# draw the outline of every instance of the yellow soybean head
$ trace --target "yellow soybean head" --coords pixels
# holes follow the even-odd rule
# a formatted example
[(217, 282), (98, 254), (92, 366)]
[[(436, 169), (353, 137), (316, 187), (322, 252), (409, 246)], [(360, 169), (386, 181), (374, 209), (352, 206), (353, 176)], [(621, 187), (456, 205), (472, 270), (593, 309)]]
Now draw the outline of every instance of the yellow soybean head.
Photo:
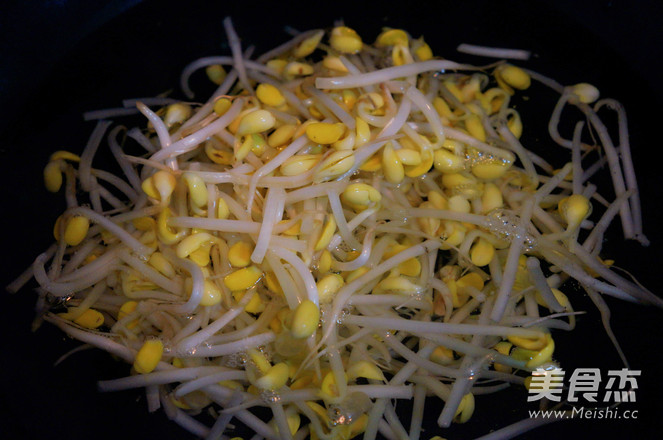
[(443, 148), (435, 151), (434, 154), (434, 160), (433, 164), (435, 169), (443, 173), (457, 173), (464, 170), (466, 165), (465, 158), (457, 155)]
[(256, 110), (245, 115), (240, 122), (236, 134), (239, 136), (243, 136), (249, 134), (261, 133), (270, 129), (275, 125), (276, 121), (273, 115), (268, 110)]
[(320, 303), (328, 303), (333, 300), (335, 295), (345, 283), (344, 279), (340, 274), (331, 273), (326, 275), (316, 283)]
[(332, 261), (332, 257), (330, 252), (325, 248), (321, 253), (317, 265), (317, 270), (319, 274), (323, 274), (329, 272), (331, 268)]
[(379, 34), (376, 40), (375, 45), (379, 47), (399, 45), (408, 45), (409, 41), (409, 36), (404, 30), (400, 29), (386, 29), (381, 33)]
[(483, 238), (479, 238), (476, 243), (475, 242), (470, 251), (470, 258), (473, 264), (479, 267), (488, 265), (493, 258), (495, 254), (495, 248), (490, 242)]
[(345, 280), (348, 284), (366, 273), (369, 269), (365, 267), (361, 267), (351, 272), (345, 276)]
[[(254, 294), (244, 308), (246, 312), (254, 314), (258, 314), (263, 312), (266, 306), (261, 298), (259, 294)], [(245, 291), (236, 291), (232, 293), (233, 297), (238, 303), (246, 293)]]
[(312, 142), (320, 144), (331, 144), (339, 140), (343, 135), (345, 131), (345, 124), (340, 123), (313, 122), (306, 127), (306, 135)]
[(380, 381), (385, 381), (385, 377), (381, 369), (374, 364), (374, 363), (363, 360), (357, 362), (350, 366), (347, 370), (347, 375), (349, 380), (355, 380), (358, 378), (363, 378)]
[(386, 180), (391, 183), (396, 184), (401, 183), (405, 176), (404, 168), (398, 156), (392, 147), (391, 143), (387, 143), (383, 149), (382, 158), (382, 170)]
[(442, 346), (437, 346), (431, 354), (429, 358), (432, 361), (441, 365), (448, 365), (454, 361), (454, 354), (452, 350), (446, 347)]
[(379, 282), (373, 290), (372, 294), (379, 294), (392, 293), (404, 295), (416, 295), (424, 289), (422, 287), (401, 276), (397, 276), (395, 277), (388, 277)]
[(503, 207), (503, 196), (501, 191), (498, 186), (493, 183), (486, 183), (483, 188), (483, 192), (481, 196), (481, 208), (483, 215), (495, 209)]
[(176, 253), (179, 258), (185, 258), (198, 249), (204, 244), (210, 242), (212, 242), (216, 239), (209, 234), (205, 232), (198, 232), (200, 233), (195, 233), (187, 237), (180, 241), (176, 248)]
[(232, 291), (243, 291), (255, 285), (263, 276), (263, 272), (256, 266), (250, 266), (238, 270), (224, 277), (224, 284)]
[(216, 100), (214, 104), (213, 109), (214, 113), (218, 116), (221, 116), (225, 114), (231, 106), (232, 105), (232, 101), (230, 99), (226, 98), (221, 98), (217, 100)]
[(89, 230), (90, 223), (88, 218), (81, 216), (74, 216), (68, 220), (65, 228), (64, 239), (66, 243), (70, 246), (76, 246), (82, 242), (85, 238)]
[(146, 340), (136, 355), (133, 365), (135, 371), (140, 374), (145, 374), (153, 371), (161, 360), (163, 353), (163, 343), (157, 339)]
[(421, 164), (422, 160), (422, 156), (420, 152), (412, 149), (406, 148), (402, 148), (395, 151), (399, 161), (406, 166), (416, 166)]
[(274, 365), (261, 377), (255, 381), (255, 386), (264, 390), (274, 390), (279, 389), (287, 383), (289, 376), (289, 366), (285, 363), (281, 362)]
[(182, 178), (187, 185), (189, 191), (189, 195), (191, 203), (195, 206), (199, 208), (206, 207), (208, 202), (208, 193), (206, 185), (202, 178), (196, 174), (188, 172), (185, 172), (182, 176)]
[(323, 66), (328, 69), (344, 73), (348, 73), (347, 69), (339, 57), (333, 56), (326, 56), (323, 60)]
[(333, 215), (329, 215), (327, 220), (315, 245), (313, 249), (317, 252), (322, 250), (326, 248), (329, 244), (336, 230), (337, 226), (335, 219)]
[(361, 183), (355, 183), (347, 186), (342, 195), (345, 201), (354, 205), (367, 206), (379, 203), (382, 198), (381, 194), (373, 187), (367, 184)]
[(211, 65), (206, 67), (205, 71), (207, 76), (210, 81), (217, 85), (221, 85), (221, 84), (226, 77), (228, 75), (222, 65), (214, 64), (216, 65)]
[(371, 138), (371, 134), (370, 127), (366, 121), (359, 117), (355, 117), (356, 127), (356, 134), (355, 147), (357, 148), (369, 142)]
[[(323, 399), (333, 399), (339, 396), (338, 386), (336, 380), (335, 376), (332, 372), (328, 372), (324, 377), (321, 383), (320, 388), (320, 394)], [(344, 379), (347, 384), (347, 376), (344, 372)]]
[(187, 120), (191, 116), (192, 112), (191, 106), (187, 104), (181, 103), (175, 103), (168, 106), (164, 118), (164, 122), (168, 128), (178, 124), (181, 124)]
[(538, 351), (525, 349), (518, 347), (514, 348), (511, 355), (514, 359), (527, 361), (526, 366), (529, 368), (535, 368), (551, 361), (555, 346), (554, 341), (548, 332), (546, 335), (546, 343), (545, 347)]
[(471, 169), (472, 174), (478, 178), (485, 180), (494, 180), (499, 178), (503, 176), (507, 172), (510, 167), (511, 163), (505, 163), (501, 161), (497, 160), (485, 160), (487, 161), (482, 161), (473, 165)]
[(297, 126), (293, 124), (284, 124), (275, 129), (268, 137), (267, 140), (268, 145), (274, 148), (278, 148), (288, 143), (292, 138), (297, 130)]
[(505, 89), (508, 93), (513, 94), (513, 89), (523, 90), (527, 89), (531, 84), (531, 78), (524, 70), (516, 66), (505, 64), (497, 68), (494, 73), (497, 81), (500, 86)]
[(58, 191), (61, 187), (63, 182), (62, 171), (63, 162), (58, 160), (50, 161), (45, 167), (43, 171), (44, 184), (47, 190), (54, 193)]
[(298, 44), (293, 50), (293, 56), (297, 58), (303, 58), (308, 56), (312, 54), (318, 46), (320, 42), (324, 35), (324, 31), (321, 30), (316, 32), (311, 36), (305, 39)]
[(159, 170), (153, 175), (144, 180), (141, 186), (144, 192), (150, 197), (159, 201), (163, 204), (167, 204), (173, 191), (177, 183), (176, 177), (167, 171)]
[(464, 197), (460, 195), (456, 195), (449, 198), (447, 202), (448, 204), (448, 209), (455, 212), (467, 213), (471, 212), (471, 205), (469, 201)]
[(172, 264), (164, 257), (162, 253), (157, 251), (151, 254), (148, 261), (148, 264), (153, 267), (165, 276), (169, 278), (173, 278), (176, 274), (176, 272)]
[(250, 258), (254, 248), (250, 243), (243, 241), (238, 241), (229, 248), (228, 255), (228, 259), (231, 265), (235, 267), (242, 268), (248, 266), (251, 262)]
[(474, 397), (472, 393), (467, 393), (469, 394), (464, 395), (460, 403), (455, 415), (454, 421), (458, 423), (466, 423), (470, 419), (473, 414), (475, 407), (475, 401)]
[(284, 293), (276, 276), (273, 272), (265, 272), (264, 277), (265, 284), (268, 290), (275, 294), (283, 296)]
[(486, 142), (486, 133), (480, 118), (478, 116), (473, 114), (468, 117), (465, 121), (465, 126), (469, 134), (475, 138), (482, 142)]
[(58, 150), (50, 155), (49, 160), (49, 161), (66, 160), (73, 162), (80, 162), (80, 156), (65, 150)]
[(521, 118), (519, 113), (514, 110), (507, 116), (507, 127), (510, 132), (518, 139), (522, 136), (523, 126)]
[(270, 68), (275, 71), (278, 75), (282, 75), (286, 65), (288, 64), (287, 60), (279, 59), (273, 59), (266, 62), (266, 66)]
[(317, 154), (302, 154), (293, 156), (287, 159), (279, 168), (280, 172), (283, 176), (296, 176), (304, 173), (312, 169), (321, 159), (321, 155)]
[(104, 318), (103, 314), (96, 310), (92, 309), (87, 309), (80, 314), (78, 307), (70, 307), (66, 313), (59, 313), (58, 316), (65, 319), (71, 320), (79, 326), (89, 329), (95, 329), (101, 326), (104, 322)]
[(600, 94), (599, 90), (594, 86), (590, 84), (586, 83), (580, 83), (570, 87), (571, 92), (578, 97), (579, 101), (583, 103), (589, 104), (595, 101), (599, 98)]
[(313, 66), (309, 64), (300, 62), (293, 61), (287, 64), (284, 68), (283, 73), (286, 79), (292, 79), (296, 77), (309, 75), (313, 74), (314, 70)]
[(574, 194), (561, 200), (558, 204), (558, 210), (567, 223), (569, 228), (573, 229), (577, 228), (584, 219), (591, 213), (592, 206), (588, 198), (580, 194)]
[(256, 89), (256, 95), (259, 100), (264, 104), (271, 107), (279, 107), (286, 103), (285, 98), (278, 88), (270, 84), (266, 83), (263, 83), (258, 85)]
[(427, 61), (433, 58), (433, 53), (430, 47), (422, 38), (418, 38), (420, 39), (415, 40), (413, 44), (413, 54), (417, 57), (419, 61)]
[(216, 215), (218, 219), (226, 219), (230, 216), (230, 211), (226, 201), (222, 198), (218, 198), (217, 200), (216, 209)]
[(201, 306), (210, 306), (215, 305), (221, 302), (222, 297), (222, 293), (218, 287), (210, 280), (205, 280), (203, 287), (203, 295), (200, 302)]
[(359, 52), (363, 46), (362, 41), (358, 34), (351, 28), (343, 26), (338, 26), (332, 30), (329, 42), (333, 49), (342, 53), (351, 54)]
[(338, 150), (340, 151), (335, 151), (324, 159), (317, 170), (314, 175), (314, 179), (318, 181), (339, 176), (349, 170), (355, 164), (355, 157), (352, 150)]
[(213, 162), (217, 164), (224, 165), (228, 165), (232, 164), (234, 159), (232, 151), (224, 149), (220, 149), (216, 148), (212, 142), (209, 141), (204, 143), (204, 148), (206, 156)]
[(320, 310), (316, 304), (309, 300), (305, 300), (299, 304), (294, 311), (290, 330), (293, 337), (297, 339), (304, 339), (309, 337), (317, 330), (320, 317)]

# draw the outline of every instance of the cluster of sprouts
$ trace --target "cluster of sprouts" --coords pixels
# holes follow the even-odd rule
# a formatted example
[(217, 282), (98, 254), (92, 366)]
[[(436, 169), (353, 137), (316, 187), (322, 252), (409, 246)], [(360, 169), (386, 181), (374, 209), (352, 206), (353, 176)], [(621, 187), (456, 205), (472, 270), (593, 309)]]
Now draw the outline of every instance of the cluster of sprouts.
[[(102, 391), (144, 388), (150, 412), (162, 407), (171, 419), (200, 438), (229, 438), (238, 422), (253, 430), (255, 439), (398, 439), (420, 439), (426, 402), (439, 398), (438, 433), (472, 418), (476, 396), (526, 384), (533, 369), (558, 365), (552, 331), (571, 331), (576, 325), (572, 294), (563, 292), (572, 278), (606, 314), (604, 295), (661, 306), (662, 301), (633, 280), (622, 277), (599, 257), (604, 233), (614, 217), (619, 216), (625, 238), (645, 243), (635, 175), (631, 161), (624, 108), (587, 84), (565, 87), (545, 77), (504, 62), (478, 67), (436, 57), (426, 42), (399, 29), (385, 29), (372, 44), (365, 43), (355, 31), (343, 25), (295, 34), (293, 39), (254, 59), (251, 48), (243, 48), (229, 18), (224, 23), (232, 55), (201, 58), (183, 70), (182, 87), (188, 101), (164, 97), (124, 101), (124, 107), (85, 114), (97, 124), (82, 153), (54, 152), (43, 173), (48, 191), (64, 191), (67, 207), (54, 226), (55, 241), (9, 289), (16, 292), (33, 277), (38, 284), (40, 317), (81, 342), (103, 349), (133, 366), (128, 377), (99, 382)], [(527, 90), (535, 79), (561, 94), (550, 120), (550, 154), (569, 158), (559, 170), (520, 143), (528, 119), (511, 105), (513, 95)], [(201, 70), (219, 87), (205, 102), (196, 102), (188, 81)], [(559, 119), (567, 106), (575, 106), (584, 116), (569, 140), (558, 133)], [(125, 177), (92, 166), (100, 145), (108, 145)], [(544, 422), (534, 418), (489, 434), (488, 438), (508, 438)], [(614, 142), (597, 113), (603, 106), (618, 114), (618, 139)], [(609, 169), (613, 187), (602, 192), (589, 181), (603, 166)], [(140, 127), (124, 127), (121, 117), (136, 113), (145, 116)], [(409, 418), (395, 410), (399, 399), (413, 400)], [(209, 412), (217, 420), (208, 427), (197, 415)], [(465, 46), (464, 51), (490, 55), (490, 49)], [(260, 406), (272, 410), (267, 420), (258, 416)], [(127, 154), (129, 144), (145, 154)]]

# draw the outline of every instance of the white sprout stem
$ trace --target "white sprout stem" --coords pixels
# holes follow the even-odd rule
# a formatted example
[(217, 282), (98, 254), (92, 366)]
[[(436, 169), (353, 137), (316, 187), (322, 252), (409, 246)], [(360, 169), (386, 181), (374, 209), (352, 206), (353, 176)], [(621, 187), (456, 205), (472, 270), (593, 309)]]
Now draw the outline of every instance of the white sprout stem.
[(89, 192), (92, 188), (92, 176), (91, 174), (92, 162), (98, 148), (107, 130), (112, 123), (109, 121), (99, 121), (96, 125), (81, 155), (81, 159), (79, 164), (78, 171), (79, 178), (82, 189)]
[(182, 286), (181, 283), (174, 281), (163, 275), (159, 272), (136, 257), (130, 254), (125, 248), (118, 253), (119, 258), (147, 279), (163, 289), (174, 294), (180, 294), (182, 290)]
[(127, 136), (133, 139), (141, 146), (147, 151), (152, 153), (157, 151), (157, 147), (153, 145), (149, 139), (144, 135), (138, 127), (134, 127), (127, 132)]
[[(93, 177), (100, 179), (111, 184), (125, 195), (129, 200), (135, 204), (137, 203), (141, 197), (140, 192), (136, 191), (133, 187), (117, 176), (104, 170), (92, 169), (92, 173)], [(109, 191), (100, 186), (98, 188), (103, 198), (113, 198), (114, 204), (118, 204), (122, 207), (126, 207), (125, 203), (110, 194), (105, 194)]]
[(498, 157), (507, 161), (513, 163), (515, 159), (513, 155), (510, 151), (492, 146), (480, 141), (473, 137), (461, 131), (447, 126), (444, 128), (446, 136), (451, 139), (459, 141), (482, 152)]
[(273, 58), (275, 58), (291, 49), (297, 45), (304, 40), (317, 33), (321, 30), (318, 29), (314, 29), (309, 31), (303, 32), (297, 35), (293, 38), (284, 43), (283, 43), (268, 51), (259, 56), (256, 60), (259, 63), (263, 63), (268, 61)]
[[(331, 190), (326, 192), (331, 210), (339, 230), (340, 235), (345, 243), (353, 249), (358, 249), (363, 246), (354, 237), (345, 217), (339, 194), (336, 192)], [(331, 245), (331, 240), (328, 248), (329, 249)], [(336, 247), (339, 244), (336, 244), (332, 247)]]
[(222, 371), (210, 374), (203, 377), (192, 378), (187, 382), (182, 384), (175, 388), (174, 393), (175, 397), (180, 397), (209, 385), (222, 381), (229, 380), (238, 380), (242, 381), (246, 380), (247, 376), (245, 371), (235, 370), (229, 371)]
[(181, 139), (171, 145), (167, 148), (163, 148), (149, 158), (154, 161), (159, 161), (167, 159), (174, 156), (183, 154), (194, 149), (209, 137), (217, 133), (230, 124), (240, 112), (243, 104), (243, 99), (238, 97), (227, 111), (227, 112), (210, 124), (192, 134)]
[[(151, 122), (156, 132), (162, 150), (167, 149), (171, 144), (171, 137), (168, 129), (163, 120), (147, 106), (140, 102), (135, 105), (141, 113)], [(168, 158), (166, 164), (174, 171), (178, 169), (177, 161), (173, 158)]]
[(436, 144), (442, 145), (446, 137), (441, 122), (439, 115), (428, 100), (419, 89), (413, 86), (408, 88), (405, 94), (421, 111), (428, 121), (436, 137)]
[(455, 48), (458, 52), (472, 55), (502, 59), (528, 60), (531, 56), (531, 52), (523, 49), (499, 48), (463, 43)]
[(586, 238), (582, 245), (586, 250), (596, 254), (600, 251), (604, 234), (612, 221), (619, 211), (622, 204), (625, 203), (630, 192), (628, 191), (615, 199), (604, 213)]
[[(18, 277), (6, 286), (5, 288), (8, 292), (13, 294), (18, 292), (21, 289), (33, 278), (34, 270), (34, 262)], [(56, 251), (57, 246), (58, 245), (54, 243), (41, 254), (42, 256), (43, 263), (45, 263), (51, 259), (54, 255)]]
[(375, 236), (375, 229), (373, 226), (365, 235), (360, 254), (353, 260), (348, 262), (341, 262), (334, 260), (332, 262), (332, 266), (334, 270), (343, 271), (350, 271), (358, 269), (366, 264), (370, 256)]
[(276, 156), (257, 170), (255, 172), (251, 177), (249, 185), (247, 207), (246, 211), (251, 212), (256, 189), (259, 179), (275, 170), (285, 162), (289, 158), (296, 154), (301, 149), (306, 145), (309, 140), (306, 135), (302, 135), (293, 141), (289, 146), (284, 149)]
[(557, 300), (550, 287), (540, 266), (540, 261), (535, 257), (528, 257), (526, 263), (530, 278), (534, 283), (537, 290), (541, 295), (544, 301), (549, 308), (556, 312), (563, 312), (565, 309)]
[(66, 320), (47, 314), (43, 319), (55, 325), (71, 337), (85, 343), (103, 350), (120, 358), (129, 363), (134, 363), (135, 352), (121, 344), (114, 341), (109, 337), (78, 328)]
[(288, 272), (281, 263), (279, 258), (269, 252), (268, 252), (266, 256), (267, 261), (272, 269), (284, 293), (288, 306), (291, 310), (295, 309), (299, 303), (305, 299), (306, 292), (300, 292), (300, 291), (295, 282)]
[[(355, 292), (356, 290), (405, 261), (411, 258), (417, 257), (427, 252), (433, 251), (439, 248), (442, 244), (437, 240), (428, 240), (428, 241), (411, 247), (393, 256), (367, 272), (350, 283), (343, 286), (337, 293), (334, 299), (331, 320), (336, 321), (349, 299)], [(323, 335), (322, 341), (326, 340), (326, 335)]]
[[(596, 131), (600, 140), (608, 162), (608, 166), (616, 196), (623, 194), (626, 190), (625, 182), (620, 164), (619, 156), (614, 146), (607, 129), (596, 113), (587, 104), (578, 103), (577, 106), (585, 114)], [(625, 238), (629, 239), (634, 237), (634, 226), (631, 211), (628, 204), (623, 204), (620, 210), (620, 217)]]
[(132, 235), (108, 218), (88, 208), (82, 207), (78, 207), (70, 210), (67, 213), (73, 216), (79, 215), (86, 217), (91, 221), (96, 223), (114, 235), (126, 245), (139, 255), (143, 257), (149, 256), (153, 251), (153, 250), (136, 239)]
[(174, 227), (189, 228), (203, 228), (211, 231), (215, 231), (239, 233), (258, 234), (260, 230), (261, 224), (257, 222), (241, 220), (213, 219), (193, 217), (170, 217), (167, 224)]
[(573, 194), (582, 194), (582, 177), (583, 173), (582, 164), (581, 137), (584, 126), (584, 121), (579, 121), (576, 125), (574, 129), (572, 144), (572, 161), (573, 167), (572, 174), (573, 178), (572, 182), (573, 186)]
[(240, 302), (217, 319), (199, 331), (185, 338), (178, 343), (175, 350), (179, 353), (188, 353), (203, 343), (226, 326), (238, 316), (244, 309), (255, 293), (255, 290), (250, 290), (241, 298)]
[(45, 270), (44, 263), (48, 258), (46, 254), (40, 254), (35, 260), (32, 266), (34, 278), (44, 290), (58, 297), (65, 297), (89, 287), (99, 282), (108, 276), (116, 267), (113, 263), (116, 258), (115, 252), (109, 252), (96, 259), (93, 263), (98, 262), (99, 270), (90, 273), (70, 281), (55, 281), (51, 280)]
[(111, 108), (88, 111), (83, 113), (83, 121), (90, 121), (110, 119), (118, 117), (127, 116), (138, 114), (138, 109), (130, 109), (122, 107), (123, 108)]
[(328, 108), (338, 120), (345, 124), (348, 130), (355, 130), (355, 118), (353, 117), (330, 97), (325, 93), (309, 85), (303, 87), (304, 91), (309, 93), (322, 104)]
[(235, 69), (237, 69), (239, 80), (245, 90), (252, 94), (254, 93), (253, 89), (250, 84), (247, 75), (242, 52), (240, 40), (234, 28), (231, 17), (226, 17), (223, 21), (224, 29), (226, 33), (231, 51)]
[(520, 160), (528, 176), (531, 180), (534, 187), (538, 186), (539, 177), (526, 149), (522, 145), (504, 123), (497, 128), (497, 131), (516, 154)]
[(270, 401), (269, 406), (272, 411), (275, 423), (278, 428), (279, 437), (283, 440), (293, 440), (292, 434), (290, 428), (283, 406), (280, 402), (276, 402), (272, 403)]
[(119, 133), (125, 128), (118, 126), (109, 133), (108, 142), (109, 147), (112, 153), (137, 195), (142, 193), (141, 186), (141, 180), (138, 174), (131, 164), (126, 158), (118, 142), (117, 138)]
[[(193, 73), (202, 68), (212, 65), (235, 65), (235, 61), (233, 57), (225, 56), (211, 56), (197, 59), (186, 66), (183, 70), (180, 77), (180, 87), (187, 97), (190, 99), (194, 99), (194, 94), (189, 85), (189, 79)], [(254, 69), (265, 72), (265, 73), (274, 74), (273, 70), (261, 63), (244, 59), (243, 62), (246, 68)]]
[(484, 335), (507, 336), (511, 335), (532, 338), (540, 337), (542, 332), (534, 330), (495, 325), (463, 324), (455, 324), (439, 322), (421, 322), (398, 318), (349, 315), (343, 318), (344, 323), (379, 329), (388, 329), (399, 331), (426, 333), (455, 334), (461, 334), (468, 335), (475, 334)]
[(280, 188), (270, 188), (267, 192), (262, 221), (257, 241), (253, 252), (251, 255), (251, 261), (258, 264), (262, 262), (270, 245), (270, 237), (271, 239), (274, 225), (282, 220), (285, 201), (285, 191)]
[(399, 78), (406, 77), (432, 71), (459, 70), (463, 69), (467, 70), (476, 68), (472, 66), (465, 65), (454, 62), (441, 60), (431, 60), (422, 62), (407, 64), (400, 66), (391, 67), (367, 73), (337, 77), (320, 77), (316, 78), (315, 85), (318, 89), (341, 89), (361, 87), (368, 85), (379, 83)]
[(304, 262), (295, 254), (285, 249), (279, 248), (269, 249), (269, 252), (289, 263), (299, 276), (305, 287), (308, 299), (318, 306), (319, 303), (318, 293), (315, 280), (310, 270)]
[(191, 277), (192, 283), (191, 291), (189, 294), (189, 298), (185, 303), (176, 305), (167, 306), (167, 309), (171, 310), (177, 313), (188, 314), (193, 312), (199, 306), (204, 294), (204, 285), (205, 277), (200, 267), (191, 260), (177, 257), (172, 250), (164, 250), (163, 255), (173, 264), (189, 273)]
[(231, 343), (208, 346), (204, 345), (197, 347), (190, 352), (186, 353), (185, 357), (216, 357), (244, 351), (250, 348), (254, 348), (268, 343), (274, 340), (276, 336), (272, 331), (262, 333), (237, 341), (231, 342)]
[(534, 200), (530, 197), (524, 204), (518, 228), (522, 233), (516, 234), (509, 248), (501, 282), (497, 294), (497, 298), (493, 309), (490, 316), (494, 322), (499, 322), (505, 313), (506, 309), (516, 277), (518, 266), (518, 261), (524, 247), (524, 238), (527, 225), (530, 221), (534, 204)]
[(151, 373), (136, 375), (115, 379), (99, 381), (97, 385), (99, 390), (103, 392), (108, 392), (119, 391), (143, 387), (153, 385), (162, 385), (166, 384), (193, 380), (202, 377), (206, 377), (213, 374), (221, 372), (228, 372), (223, 367), (207, 366), (202, 367), (197, 367), (181, 368), (156, 371)]
[(647, 239), (642, 233), (642, 218), (640, 198), (635, 170), (633, 165), (628, 132), (628, 125), (626, 112), (622, 104), (613, 99), (602, 99), (595, 104), (595, 110), (596, 112), (604, 105), (613, 110), (617, 113), (619, 133), (619, 151), (622, 162), (627, 187), (632, 193), (630, 198), (632, 219), (633, 218), (635, 238), (645, 245), (649, 243)]

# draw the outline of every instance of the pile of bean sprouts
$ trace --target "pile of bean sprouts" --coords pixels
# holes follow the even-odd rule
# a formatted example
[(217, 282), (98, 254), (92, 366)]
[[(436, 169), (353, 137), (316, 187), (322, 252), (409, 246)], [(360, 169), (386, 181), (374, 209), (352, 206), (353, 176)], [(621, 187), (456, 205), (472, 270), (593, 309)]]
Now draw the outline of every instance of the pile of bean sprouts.
[[(551, 332), (574, 329), (573, 291), (563, 292), (571, 279), (587, 293), (603, 315), (608, 316), (604, 295), (660, 307), (663, 302), (633, 279), (622, 276), (600, 254), (604, 233), (617, 215), (625, 237), (646, 244), (624, 110), (614, 99), (598, 99), (598, 91), (589, 84), (564, 86), (540, 74), (501, 61), (478, 67), (436, 57), (424, 40), (397, 29), (386, 29), (371, 45), (340, 22), (333, 29), (296, 32), (289, 41), (254, 59), (226, 18), (224, 25), (232, 55), (201, 58), (184, 68), (181, 85), (187, 102), (164, 96), (124, 101), (122, 108), (86, 113), (97, 124), (82, 153), (55, 152), (44, 173), (48, 190), (64, 192), (67, 207), (53, 229), (57, 240), (7, 289), (15, 292), (35, 278), (40, 322), (47, 321), (82, 343), (103, 349), (133, 366), (129, 376), (100, 382), (101, 391), (145, 388), (149, 412), (162, 407), (170, 419), (195, 435), (207, 439), (231, 438), (237, 422), (253, 430), (255, 439), (375, 439), (420, 439), (425, 402), (440, 399), (439, 431), (471, 419), (476, 395), (494, 393), (511, 386), (525, 386), (533, 369), (558, 366)], [(549, 122), (551, 157), (565, 157), (566, 165), (558, 169), (519, 142), (528, 120), (511, 105), (512, 95), (525, 93), (532, 79), (560, 93)], [(219, 86), (205, 102), (196, 101), (188, 80), (202, 71)], [(551, 420), (532, 418), (487, 434), (485, 438), (510, 438)], [(108, 145), (124, 177), (92, 166), (100, 145)], [(575, 107), (583, 117), (567, 140), (557, 127), (566, 108)], [(608, 168), (613, 187), (599, 189), (590, 180), (601, 168)], [(617, 113), (617, 139), (613, 139), (598, 112)], [(398, 400), (412, 400), (412, 412), (407, 422), (396, 414)], [(123, 116), (144, 114), (139, 127), (122, 126)], [(467, 52), (491, 56), (491, 49), (471, 46)], [(255, 409), (270, 408), (272, 417), (262, 421)], [(525, 51), (500, 51), (521, 60), (527, 57)], [(200, 416), (210, 413), (216, 421), (208, 427)], [(143, 154), (127, 154), (128, 146), (142, 148)], [(606, 330), (627, 363), (605, 319)]]

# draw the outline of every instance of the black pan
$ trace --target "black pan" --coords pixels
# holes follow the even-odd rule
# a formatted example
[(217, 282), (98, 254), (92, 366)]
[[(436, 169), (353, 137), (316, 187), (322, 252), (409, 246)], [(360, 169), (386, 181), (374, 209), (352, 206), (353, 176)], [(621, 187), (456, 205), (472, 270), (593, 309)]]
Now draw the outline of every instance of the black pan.
[[(41, 184), (41, 170), (52, 150), (67, 148), (80, 152), (93, 126), (79, 116), (85, 110), (119, 106), (123, 98), (150, 96), (174, 88), (176, 97), (179, 72), (191, 59), (212, 54), (228, 54), (220, 20), (230, 14), (245, 45), (254, 44), (258, 54), (286, 40), (285, 24), (297, 29), (324, 27), (341, 18), (370, 40), (383, 26), (402, 27), (417, 35), (422, 33), (438, 55), (478, 63), (484, 60), (458, 55), (454, 48), (460, 42), (531, 49), (535, 55), (526, 66), (548, 74), (565, 84), (589, 80), (605, 94), (623, 101), (629, 113), (634, 158), (642, 193), (646, 233), (653, 243), (647, 248), (620, 239), (617, 226), (605, 245), (605, 253), (657, 293), (662, 256), (659, 169), (659, 103), (663, 95), (657, 81), (661, 57), (661, 31), (654, 25), (661, 9), (656, 2), (586, 2), (560, 1), (553, 5), (523, 1), (492, 2), (475, 0), (459, 2), (383, 2), (371, 5), (333, 2), (296, 4), (248, 2), (109, 1), (105, 2), (47, 1), (7, 5), (3, 18), (4, 42), (2, 90), (3, 108), (1, 146), (3, 216), (5, 227), (2, 279), (3, 285), (21, 272), (51, 241), (51, 225), (64, 205), (58, 196), (48, 195)], [(128, 374), (128, 366), (114, 362), (108, 355), (94, 351), (81, 352), (54, 367), (55, 359), (78, 345), (48, 325), (31, 334), (30, 325), (35, 296), (28, 288), (14, 296), (2, 293), (3, 383), (1, 438), (42, 439), (127, 438), (184, 439), (192, 436), (166, 420), (164, 413), (148, 414), (141, 392), (97, 394), (96, 381)], [(638, 410), (639, 420), (588, 420), (557, 423), (524, 435), (522, 439), (596, 438), (659, 438), (661, 419), (659, 360), (663, 338), (656, 325), (663, 316), (662, 311), (611, 300), (615, 330), (634, 369), (642, 369), (636, 401), (629, 408)], [(580, 318), (579, 327), (572, 335), (558, 335), (557, 358), (568, 372), (578, 367), (598, 367), (603, 372), (622, 367), (602, 330), (596, 312)], [(526, 393), (515, 389), (477, 399), (477, 408), (470, 423), (444, 432), (435, 427), (436, 410), (431, 412), (424, 438), (437, 434), (450, 438), (473, 438), (527, 416)], [(547, 139), (545, 123), (553, 101), (538, 114), (524, 116), (525, 122), (540, 131), (528, 141), (542, 149)], [(580, 308), (593, 310), (584, 297), (579, 298)]]

